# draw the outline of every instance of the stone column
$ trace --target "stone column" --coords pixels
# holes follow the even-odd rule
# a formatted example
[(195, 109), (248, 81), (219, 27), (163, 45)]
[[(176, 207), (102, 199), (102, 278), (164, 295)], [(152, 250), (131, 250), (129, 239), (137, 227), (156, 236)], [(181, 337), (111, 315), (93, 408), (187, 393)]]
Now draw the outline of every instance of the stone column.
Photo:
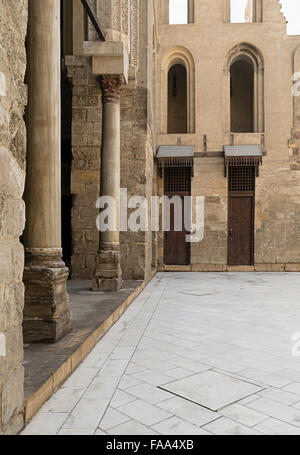
[(29, 0), (29, 16), (27, 48), (28, 56), (27, 81), (29, 93), (29, 99), (26, 117), (28, 136), (27, 171), (25, 195), (27, 224), (24, 236), (24, 243), (26, 251), (26, 261), (24, 275), (25, 290), (24, 331), (25, 342), (55, 342), (71, 330), (71, 316), (66, 286), (68, 270), (62, 260), (61, 237), (61, 178), (60, 93), (60, 0)]
[(102, 136), (101, 170), (100, 185), (100, 196), (104, 197), (108, 196), (113, 198), (115, 202), (116, 212), (116, 230), (112, 231), (100, 232), (100, 244), (98, 253), (96, 259), (96, 265), (94, 277), (94, 291), (118, 291), (122, 285), (122, 277), (120, 263), (119, 219), (120, 174), (120, 95), (123, 82), (123, 76), (111, 76), (107, 75), (100, 78), (103, 97), (103, 113)]

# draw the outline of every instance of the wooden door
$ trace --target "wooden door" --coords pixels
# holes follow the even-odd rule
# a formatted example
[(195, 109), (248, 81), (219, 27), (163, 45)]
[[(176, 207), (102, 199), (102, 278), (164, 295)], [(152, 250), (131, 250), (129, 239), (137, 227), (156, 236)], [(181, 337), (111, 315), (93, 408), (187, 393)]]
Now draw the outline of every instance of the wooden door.
[(228, 265), (253, 265), (254, 255), (254, 196), (245, 194), (241, 195), (229, 195), (228, 226)]
[[(181, 196), (182, 204), (182, 231), (175, 231), (174, 227), (175, 227), (174, 217), (175, 209), (173, 204), (171, 205), (170, 210), (170, 231), (164, 233), (164, 265), (188, 265), (190, 261), (189, 248), (189, 243), (186, 242), (186, 237), (187, 233), (184, 227), (184, 196)], [(166, 195), (171, 198), (174, 196), (178, 196), (178, 194), (170, 194)]]
[(175, 231), (175, 222), (174, 218), (175, 214), (175, 209), (172, 203), (170, 207), (170, 231), (164, 232), (164, 265), (188, 265), (190, 262), (190, 244), (186, 242), (186, 235), (189, 233), (185, 230), (184, 221), (184, 210), (185, 212), (184, 199), (185, 196), (190, 196), (191, 192), (191, 168), (178, 168), (165, 168), (164, 177), (165, 196), (171, 199), (175, 196), (180, 196), (182, 203), (182, 229), (179, 231)]

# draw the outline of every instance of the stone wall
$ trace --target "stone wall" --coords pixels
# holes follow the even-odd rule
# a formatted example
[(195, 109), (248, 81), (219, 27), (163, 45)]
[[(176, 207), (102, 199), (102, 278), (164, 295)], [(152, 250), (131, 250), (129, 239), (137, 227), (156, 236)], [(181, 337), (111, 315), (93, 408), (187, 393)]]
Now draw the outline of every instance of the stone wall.
[[(121, 105), (121, 188), (127, 188), (128, 199), (134, 196), (144, 196), (149, 202), (152, 192), (152, 180), (153, 172), (152, 168), (153, 156), (151, 147), (149, 143), (150, 137), (148, 130), (147, 90), (143, 88), (139, 88), (134, 90), (123, 90)], [(142, 280), (150, 278), (152, 255), (152, 246), (151, 248), (152, 237), (146, 232), (140, 232), (136, 233), (128, 231), (121, 233), (121, 261), (124, 278)], [(129, 209), (128, 214), (131, 213)]]
[(95, 259), (99, 244), (99, 234), (97, 230), (96, 223), (98, 212), (96, 205), (100, 192), (100, 158), (102, 111), (101, 92), (99, 82), (91, 73), (91, 67), (87, 58), (81, 57), (67, 57), (68, 72), (73, 84), (72, 136), (72, 152), (73, 156), (71, 180), (71, 192), (73, 197), (72, 218), (72, 242), (73, 246), (72, 263), (72, 278), (92, 279), (95, 267)]
[(0, 331), (2, 342), (6, 339), (6, 356), (2, 356), (0, 351), (0, 434), (13, 434), (19, 431), (23, 425), (22, 407), (23, 403), (23, 388), (24, 374), (22, 364), (23, 356), (22, 321), (23, 317), (24, 291), (22, 280), (24, 264), (24, 252), (19, 240), (24, 228), (25, 220), (25, 207), (22, 199), (25, 180), (25, 164), (26, 132), (23, 117), (26, 100), (26, 89), (23, 81), (26, 67), (25, 40), (27, 21), (27, 0), (0, 0), (0, 151)]

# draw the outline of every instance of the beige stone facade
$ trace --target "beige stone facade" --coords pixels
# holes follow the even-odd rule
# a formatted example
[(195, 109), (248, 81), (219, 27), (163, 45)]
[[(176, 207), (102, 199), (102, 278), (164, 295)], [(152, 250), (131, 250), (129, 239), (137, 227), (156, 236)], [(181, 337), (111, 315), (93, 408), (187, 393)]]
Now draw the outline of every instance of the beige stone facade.
[[(156, 66), (157, 134), (157, 145), (191, 145), (195, 147), (194, 174), (192, 181), (192, 196), (205, 196), (205, 236), (203, 241), (191, 245), (191, 268), (196, 271), (227, 270), (228, 192), (228, 179), (224, 177), (224, 159), (223, 146), (228, 145), (257, 145), (263, 148), (263, 164), (256, 179), (255, 216), (254, 269), (261, 270), (300, 270), (299, 223), (300, 206), (298, 197), (300, 182), (297, 147), (293, 148), (289, 146), (293, 137), (297, 140), (298, 126), (293, 127), (293, 113), (292, 76), (299, 51), (295, 57), (295, 51), (299, 43), (299, 36), (286, 36), (286, 22), (277, 0), (258, 2), (256, 6), (262, 7), (262, 18), (242, 24), (230, 23), (229, 2), (221, 0), (212, 3), (208, 0), (194, 3), (194, 24), (171, 25), (165, 24), (163, 8), (159, 14), (160, 22), (158, 29), (159, 49)], [(232, 63), (240, 57), (251, 59), (254, 63), (254, 126), (251, 132), (233, 132), (230, 123), (230, 70)], [(188, 115), (190, 119), (186, 134), (167, 134), (168, 72), (173, 65), (179, 63), (187, 68)], [(161, 236), (159, 262), (163, 266), (163, 236)], [(162, 195), (163, 187), (162, 180), (160, 186)], [(297, 110), (298, 103), (296, 99), (295, 104)], [(296, 115), (295, 124), (299, 121)]]
[[(224, 175), (224, 146), (256, 146), (264, 153), (255, 180), (254, 255), (246, 270), (269, 271), (300, 271), (300, 96), (293, 96), (293, 73), (300, 73), (300, 37), (286, 35), (286, 22), (277, 0), (253, 0), (248, 3), (244, 24), (230, 23), (230, 0), (188, 0), (187, 24), (170, 25), (168, 0), (92, 0), (88, 2), (98, 25), (91, 22), (81, 0), (0, 0), (0, 343), (0, 434), (16, 433), (23, 427), (23, 327), (25, 342), (57, 342), (73, 329), (66, 284), (69, 272), (71, 279), (89, 279), (95, 291), (119, 291), (123, 280), (149, 281), (157, 270), (231, 271), (228, 260), (229, 212), (228, 172)], [(204, 239), (190, 245), (188, 261), (184, 264), (165, 264), (166, 237), (161, 229), (157, 232), (116, 231), (99, 234), (96, 223), (99, 212), (97, 201), (100, 195), (113, 196), (119, 208), (121, 188), (126, 189), (127, 197), (144, 196), (151, 207), (151, 196), (163, 196), (166, 191), (166, 174), (157, 157), (157, 151), (163, 146), (181, 153), (188, 147), (193, 147), (193, 158), (181, 162), (188, 163), (192, 196), (205, 197)], [(170, 156), (168, 162), (171, 170), (178, 161)], [(4, 339), (7, 356), (2, 356)], [(240, 74), (247, 83), (241, 85)]]

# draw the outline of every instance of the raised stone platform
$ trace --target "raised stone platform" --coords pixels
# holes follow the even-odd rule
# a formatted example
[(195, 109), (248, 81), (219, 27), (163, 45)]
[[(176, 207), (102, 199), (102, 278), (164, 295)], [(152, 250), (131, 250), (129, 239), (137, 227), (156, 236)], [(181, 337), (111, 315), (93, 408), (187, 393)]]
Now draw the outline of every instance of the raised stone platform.
[(73, 280), (68, 282), (68, 288), (73, 321), (73, 331), (55, 344), (35, 344), (25, 345), (24, 361), (25, 373), (25, 423), (27, 423), (40, 408), (52, 395), (55, 391), (72, 373), (84, 359), (94, 346), (120, 317), (132, 302), (144, 288), (145, 283), (141, 281), (124, 281), (122, 290), (108, 293), (100, 292), (92, 292), (92, 281), (83, 281)]

